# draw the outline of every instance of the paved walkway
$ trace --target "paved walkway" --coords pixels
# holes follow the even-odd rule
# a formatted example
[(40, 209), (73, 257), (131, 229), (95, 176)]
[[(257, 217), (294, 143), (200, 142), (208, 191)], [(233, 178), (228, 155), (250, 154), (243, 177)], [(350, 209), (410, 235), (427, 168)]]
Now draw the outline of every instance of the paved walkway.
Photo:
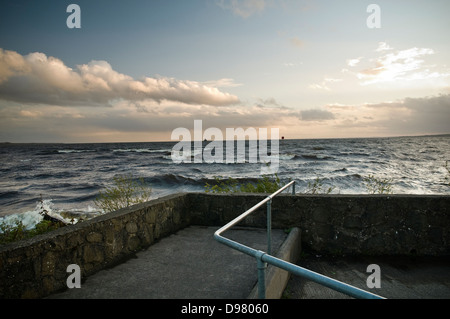
[[(248, 297), (257, 282), (257, 267), (255, 259), (215, 241), (212, 234), (219, 228), (192, 226), (163, 239), (146, 250), (136, 254), (136, 258), (130, 260), (113, 268), (103, 270), (91, 276), (84, 281), (79, 289), (69, 289), (64, 292), (50, 296), (49, 298), (88, 299), (94, 298), (99, 299), (113, 298), (128, 299), (244, 299)], [(223, 234), (227, 237), (257, 249), (267, 250), (266, 230), (242, 228), (235, 227)], [(287, 237), (282, 230), (272, 230), (273, 241), (272, 246), (276, 252)]]

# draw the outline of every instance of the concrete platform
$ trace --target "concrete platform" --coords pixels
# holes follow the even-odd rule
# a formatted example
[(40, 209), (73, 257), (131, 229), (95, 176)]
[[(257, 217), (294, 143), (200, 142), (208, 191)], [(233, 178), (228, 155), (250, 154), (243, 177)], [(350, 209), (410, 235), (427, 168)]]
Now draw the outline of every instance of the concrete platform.
[[(389, 299), (450, 299), (450, 258), (414, 257), (329, 257), (313, 255), (308, 255), (301, 258), (297, 264), (303, 267)], [(283, 296), (288, 299), (350, 299), (351, 297), (297, 276), (291, 276)], [(377, 264), (380, 268), (380, 288), (368, 288), (367, 281), (372, 272), (367, 272), (367, 267), (372, 264)]]
[[(129, 260), (113, 268), (103, 270), (82, 281), (81, 288), (69, 289), (61, 293), (50, 295), (50, 299), (155, 299), (243, 299), (248, 298), (257, 282), (257, 265), (255, 259), (221, 244), (214, 240), (213, 235), (218, 228), (210, 227), (191, 226), (163, 239), (146, 250), (137, 253), (135, 258)], [(266, 250), (267, 246), (266, 233), (264, 229), (235, 228), (225, 232), (225, 236), (257, 249)], [(288, 235), (281, 230), (272, 230), (273, 239), (272, 246), (274, 251), (279, 250)]]
[[(257, 297), (256, 285), (257, 281), (256, 263), (255, 259), (221, 244), (214, 240), (213, 235), (218, 228), (212, 227), (190, 226), (162, 240), (123, 263), (112, 268), (103, 270), (83, 280), (80, 288), (68, 289), (63, 292), (51, 295), (47, 299), (228, 299), (244, 299)], [(296, 263), (305, 268), (390, 299), (450, 299), (450, 258), (362, 257), (330, 257), (304, 254)], [(286, 273), (270, 265), (266, 273), (267, 298), (300, 299), (350, 299), (350, 297), (297, 276), (291, 275), (289, 279)], [(277, 257), (286, 260), (290, 258), (296, 259), (294, 251), (299, 253), (300, 232), (295, 228), (288, 236), (284, 231), (274, 229), (272, 233), (273, 237), (272, 247)], [(225, 236), (254, 248), (266, 251), (266, 229), (242, 228), (236, 227), (226, 232)], [(368, 271), (366, 267), (371, 264), (380, 265), (381, 275), (381, 288), (367, 288)]]

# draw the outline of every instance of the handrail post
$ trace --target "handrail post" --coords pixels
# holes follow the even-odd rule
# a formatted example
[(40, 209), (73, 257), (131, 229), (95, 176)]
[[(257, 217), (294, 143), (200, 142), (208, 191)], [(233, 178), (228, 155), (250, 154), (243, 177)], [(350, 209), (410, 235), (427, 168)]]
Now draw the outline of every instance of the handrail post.
[(272, 200), (270, 199), (267, 203), (267, 250), (268, 254), (271, 254), (272, 248), (272, 237), (271, 230), (272, 226), (271, 225), (272, 221), (271, 212), (271, 204)]
[(265, 299), (266, 297), (265, 276), (265, 272), (267, 265), (267, 263), (262, 260), (263, 255), (265, 255), (263, 252), (259, 251), (256, 256), (257, 261), (258, 281), (258, 298), (261, 299)]
[(292, 195), (295, 195), (295, 180), (292, 185)]

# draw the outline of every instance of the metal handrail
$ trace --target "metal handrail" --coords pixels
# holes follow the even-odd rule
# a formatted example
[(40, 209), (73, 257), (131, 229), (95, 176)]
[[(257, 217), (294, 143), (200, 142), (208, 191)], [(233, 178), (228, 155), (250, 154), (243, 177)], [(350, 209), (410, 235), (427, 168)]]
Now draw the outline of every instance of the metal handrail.
[[(268, 264), (275, 266), (290, 272), (296, 275), (304, 277), (309, 280), (356, 298), (369, 299), (385, 299), (380, 296), (347, 284), (296, 265), (275, 257), (271, 255), (271, 202), (273, 198), (292, 185), (293, 189), (292, 193), (295, 194), (295, 181), (292, 181), (274, 193), (270, 195), (260, 202), (222, 227), (214, 233), (214, 238), (219, 242), (241, 252), (256, 258), (257, 262), (258, 280), (258, 295), (260, 299), (265, 299), (265, 270)], [(268, 243), (268, 253), (247, 246), (222, 236), (223, 233), (240, 222), (249, 215), (259, 208), (267, 202), (267, 221)]]

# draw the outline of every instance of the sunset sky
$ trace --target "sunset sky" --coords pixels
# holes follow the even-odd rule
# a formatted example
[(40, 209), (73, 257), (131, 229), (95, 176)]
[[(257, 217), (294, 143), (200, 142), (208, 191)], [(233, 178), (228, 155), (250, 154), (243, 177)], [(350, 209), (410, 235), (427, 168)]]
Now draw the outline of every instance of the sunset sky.
[[(1, 1), (0, 8), (0, 142), (133, 142), (170, 140), (172, 130), (181, 127), (192, 129), (195, 120), (203, 120), (203, 128), (279, 128), (281, 136), (288, 138), (327, 138), (414, 135), (450, 133), (450, 1), (446, 0), (329, 0), (142, 0), (119, 1), (115, 0), (27, 1)], [(70, 14), (65, 10), (72, 2), (81, 8), (81, 28), (68, 28), (66, 21)], [(380, 7), (380, 28), (369, 28), (366, 20), (373, 14), (366, 10), (371, 3)]]

